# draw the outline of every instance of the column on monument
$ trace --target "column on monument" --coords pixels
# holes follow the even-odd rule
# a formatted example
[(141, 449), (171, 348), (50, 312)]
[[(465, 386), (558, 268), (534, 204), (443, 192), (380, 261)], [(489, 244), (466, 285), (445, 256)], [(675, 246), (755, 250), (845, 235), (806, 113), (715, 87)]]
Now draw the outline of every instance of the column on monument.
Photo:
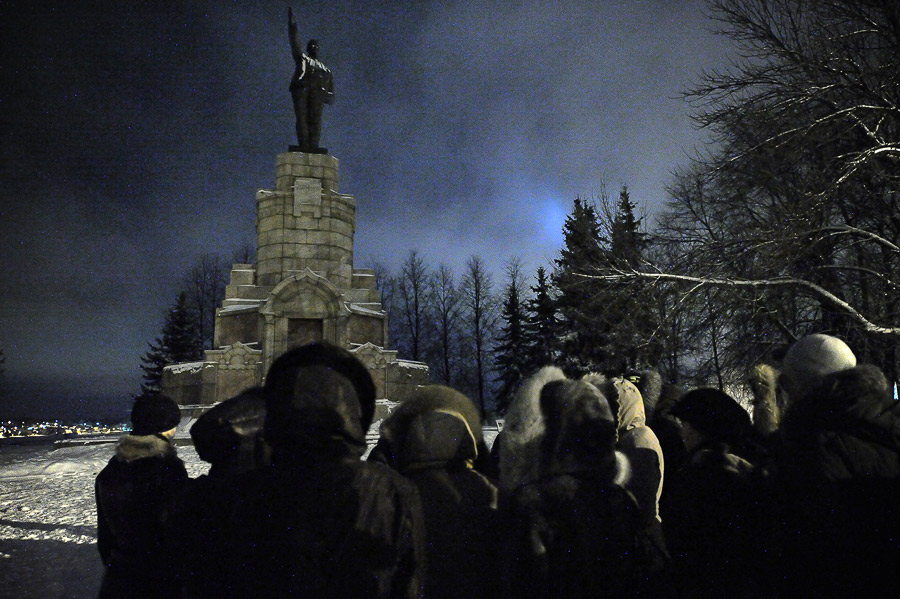
[(293, 274), (309, 269), (325, 278), (338, 289), (347, 289), (351, 287), (355, 222), (355, 198), (337, 193), (338, 163), (333, 156), (293, 152), (278, 155), (276, 190), (261, 190), (257, 195), (257, 276), (259, 285), (275, 285)]

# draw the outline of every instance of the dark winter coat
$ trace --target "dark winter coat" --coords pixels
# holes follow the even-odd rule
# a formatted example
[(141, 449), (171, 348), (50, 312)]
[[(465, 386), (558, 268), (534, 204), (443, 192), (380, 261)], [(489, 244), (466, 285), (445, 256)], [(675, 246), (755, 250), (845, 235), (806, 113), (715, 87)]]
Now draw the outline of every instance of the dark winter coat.
[(177, 594), (178, 586), (176, 562), (171, 551), (171, 518), (188, 477), (183, 464), (171, 443), (160, 435), (138, 436), (126, 435), (118, 442), (114, 456), (96, 478), (95, 491), (98, 515), (98, 535), (97, 546), (106, 569), (100, 593), (101, 598), (126, 597), (156, 597)]
[(462, 394), (445, 386), (424, 386), (384, 422), (381, 428), (384, 452), (390, 463), (417, 486), (424, 510), (427, 566), (425, 598), (492, 597), (497, 593), (500, 543), (497, 507), (497, 490), (495, 485), (473, 467), (479, 454), (478, 447), (483, 446), (480, 423), (475, 406)]
[(766, 472), (736, 454), (724, 443), (711, 442), (701, 445), (691, 452), (676, 476), (668, 477), (665, 500), (662, 504), (662, 524), (671, 558), (669, 579), (672, 586), (672, 596), (687, 597), (741, 597), (752, 598), (768, 596), (768, 579), (762, 576), (768, 571), (771, 546), (769, 531), (768, 482)]
[(781, 543), (784, 553), (781, 576), (786, 582), (786, 592), (830, 594), (870, 593), (887, 584), (895, 585), (893, 572), (900, 560), (900, 438), (900, 404), (892, 399), (890, 386), (881, 372), (873, 366), (861, 366), (827, 376), (820, 385), (790, 407), (781, 428), (782, 441), (777, 460), (778, 499)]
[(419, 596), (423, 569), (423, 524), (418, 493), (411, 483), (385, 465), (362, 462), (358, 453), (345, 452), (341, 455), (308, 454), (304, 460), (245, 473), (232, 482), (230, 493), (221, 498), (223, 505), (217, 509), (222, 521), (207, 542), (208, 563), (218, 565), (218, 571), (207, 580), (190, 586), (203, 590), (201, 596), (223, 598), (277, 597), (402, 598)]

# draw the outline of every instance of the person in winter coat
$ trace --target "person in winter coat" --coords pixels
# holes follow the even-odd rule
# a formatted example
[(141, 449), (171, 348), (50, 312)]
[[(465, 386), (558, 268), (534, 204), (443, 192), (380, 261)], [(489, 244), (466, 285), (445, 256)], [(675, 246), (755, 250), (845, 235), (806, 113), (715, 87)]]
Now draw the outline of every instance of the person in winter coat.
[(204, 412), (191, 427), (190, 434), (199, 457), (210, 464), (209, 476), (213, 478), (224, 478), (269, 465), (271, 458), (271, 451), (263, 438), (263, 428), (265, 416), (265, 396), (262, 387), (252, 387)]
[(873, 365), (862, 365), (827, 374), (817, 386), (789, 406), (780, 431), (783, 443), (778, 455), (776, 472), (781, 542), (784, 551), (779, 578), (784, 581), (783, 596), (877, 596), (896, 584), (895, 568), (900, 559), (900, 406), (892, 397), (891, 386), (881, 371)]
[(230, 493), (222, 499), (222, 521), (209, 545), (219, 566), (218, 572), (200, 585), (207, 597), (230, 598), (312, 597), (323, 598), (408, 598), (421, 596), (424, 570), (424, 530), (421, 505), (415, 485), (384, 464), (360, 461), (366, 447), (365, 436), (374, 415), (375, 387), (368, 370), (348, 351), (324, 341), (290, 349), (275, 360), (265, 378), (266, 412), (263, 434), (272, 451), (272, 466), (247, 472), (234, 478)]
[(261, 387), (252, 387), (204, 412), (191, 427), (190, 434), (199, 457), (210, 464), (209, 473), (188, 481), (183, 501), (176, 519), (178, 554), (189, 557), (181, 560), (186, 597), (203, 597), (205, 593), (204, 582), (214, 575), (219, 565), (215, 560), (216, 550), (209, 545), (217, 536), (218, 530), (224, 520), (221, 498), (229, 494), (235, 479), (246, 472), (269, 466), (271, 461), (271, 450), (262, 435), (265, 416), (265, 396)]
[(180, 586), (176, 558), (171, 551), (170, 520), (188, 477), (184, 466), (171, 442), (181, 417), (177, 403), (165, 396), (140, 396), (135, 402), (131, 413), (132, 431), (118, 441), (114, 455), (95, 480), (95, 493), (98, 517), (97, 546), (105, 567), (99, 595), (100, 599), (154, 597), (178, 595)]
[(764, 575), (769, 571), (767, 551), (771, 549), (767, 492), (767, 472), (753, 462), (764, 459), (761, 448), (753, 442), (754, 433), (748, 413), (731, 397), (718, 389), (705, 388), (689, 391), (671, 409), (670, 414), (681, 421), (688, 455), (680, 470), (667, 480), (668, 491), (661, 506), (663, 528), (672, 560), (670, 575), (680, 597), (763, 597), (769, 595), (768, 580)]
[(625, 489), (631, 492), (637, 501), (642, 518), (645, 547), (649, 552), (647, 557), (653, 563), (648, 574), (656, 577), (666, 566), (669, 558), (664, 538), (659, 510), (659, 503), (663, 488), (665, 462), (659, 441), (651, 428), (646, 427), (644, 405), (639, 389), (631, 382), (621, 377), (607, 378), (603, 375), (589, 374), (583, 378), (597, 387), (608, 401), (611, 410), (616, 414), (617, 426), (617, 436), (616, 449), (628, 458), (631, 468), (631, 476), (624, 484)]
[(606, 400), (596, 387), (586, 382), (567, 379), (557, 368), (544, 368), (522, 386), (508, 411), (501, 455), (501, 483), (507, 494), (503, 498), (508, 515), (507, 528), (508, 557), (504, 575), (508, 596), (536, 598), (624, 597), (633, 593), (640, 582), (642, 571), (637, 549), (641, 518), (634, 497), (620, 485), (628, 476), (627, 458), (615, 451), (616, 421)]
[(608, 379), (601, 375), (592, 374), (584, 377), (586, 381), (597, 386), (608, 402), (612, 411), (616, 414), (617, 426), (617, 439), (616, 448), (628, 457), (631, 468), (631, 476), (625, 486), (636, 498), (646, 523), (650, 525), (654, 522), (659, 523), (659, 499), (663, 488), (664, 460), (659, 441), (653, 431), (646, 425), (644, 406), (640, 392), (631, 382), (620, 377)]
[(424, 511), (427, 566), (425, 599), (467, 597), (491, 598), (496, 596), (500, 546), (496, 486), (474, 468), (480, 447), (484, 448), (481, 423), (477, 410), (469, 398), (457, 391), (445, 386), (429, 385), (420, 388), (383, 421), (380, 433), (388, 463), (414, 483), (419, 491)]

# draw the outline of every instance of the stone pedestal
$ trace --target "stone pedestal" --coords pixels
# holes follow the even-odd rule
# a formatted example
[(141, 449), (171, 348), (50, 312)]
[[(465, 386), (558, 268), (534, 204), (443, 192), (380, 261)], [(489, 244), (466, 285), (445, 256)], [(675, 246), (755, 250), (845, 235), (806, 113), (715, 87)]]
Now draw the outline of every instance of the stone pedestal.
[(352, 196), (338, 194), (338, 160), (328, 155), (298, 153), (283, 153), (278, 156), (276, 172), (276, 188), (272, 190), (260, 190), (257, 194), (257, 275), (259, 284), (274, 286), (291, 274), (308, 269), (320, 274), (338, 288), (350, 287), (352, 272), (356, 201)]
[(183, 405), (213, 405), (261, 382), (273, 359), (291, 347), (324, 339), (355, 352), (373, 375), (379, 398), (396, 402), (404, 400), (417, 386), (428, 383), (428, 368), (423, 363), (401, 360), (388, 346), (386, 314), (371, 269), (353, 269), (353, 251), (356, 201), (353, 196), (338, 193), (338, 159), (328, 155), (287, 152), (277, 156), (275, 189), (260, 190), (256, 195), (257, 264), (234, 264), (222, 307), (217, 308), (213, 350), (207, 350), (204, 362), (166, 367), (163, 379), (164, 391)]

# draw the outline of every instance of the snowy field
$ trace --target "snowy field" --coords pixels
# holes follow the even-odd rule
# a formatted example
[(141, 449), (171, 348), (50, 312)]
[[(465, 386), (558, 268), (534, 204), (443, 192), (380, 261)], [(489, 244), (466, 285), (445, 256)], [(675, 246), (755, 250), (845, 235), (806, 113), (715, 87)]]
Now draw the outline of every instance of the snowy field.
[[(96, 548), (96, 513), (93, 492), (94, 479), (113, 454), (114, 443), (55, 448), (51, 445), (17, 446), (0, 446), (0, 599), (79, 599), (96, 597), (102, 573), (102, 564)], [(189, 475), (195, 477), (205, 473), (209, 465), (199, 460), (192, 446), (178, 446), (178, 454), (185, 462)]]

